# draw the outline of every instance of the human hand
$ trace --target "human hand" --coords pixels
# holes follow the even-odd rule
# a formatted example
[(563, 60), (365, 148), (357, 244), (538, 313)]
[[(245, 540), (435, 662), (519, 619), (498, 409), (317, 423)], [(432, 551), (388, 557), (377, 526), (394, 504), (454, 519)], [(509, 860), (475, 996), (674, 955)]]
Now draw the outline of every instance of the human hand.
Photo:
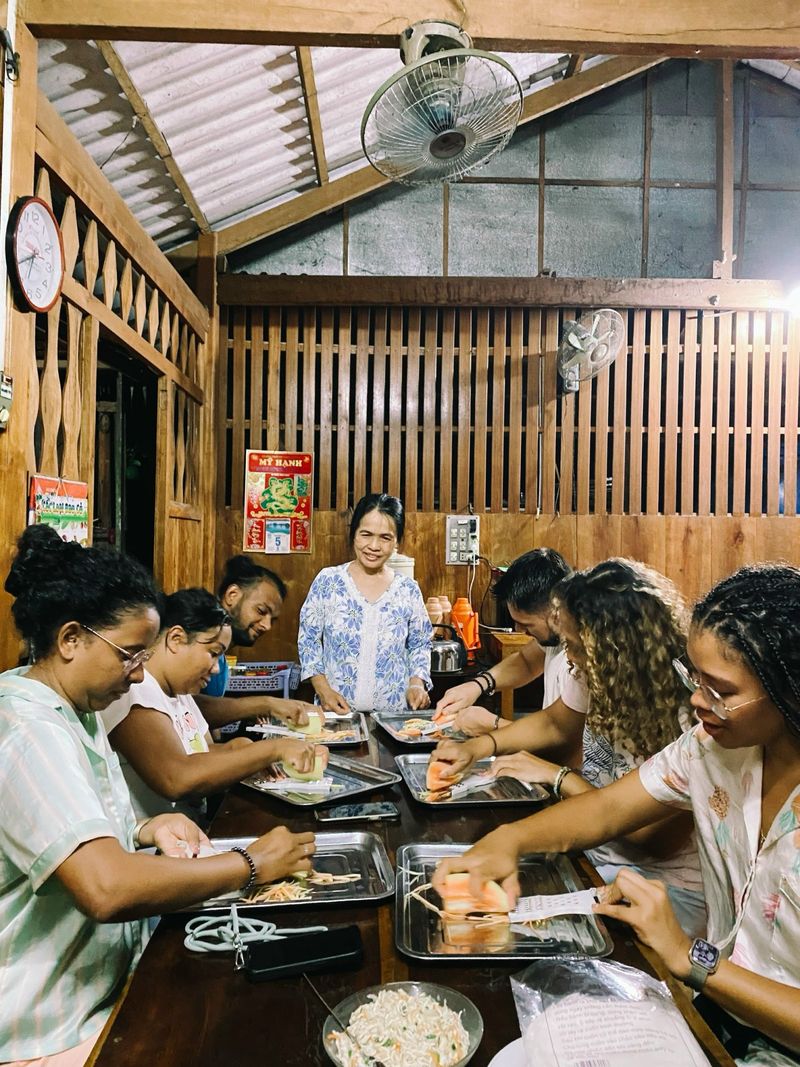
[(437, 866), (432, 878), (432, 886), (441, 894), (445, 879), (449, 874), (465, 872), (469, 874), (470, 892), (475, 896), (480, 896), (487, 881), (492, 880), (498, 881), (508, 894), (510, 899), (515, 902), (520, 894), (518, 875), (518, 851), (509, 832), (510, 828), (505, 826), (493, 831), (480, 840), (466, 852), (458, 856), (443, 859)]
[(674, 976), (682, 981), (690, 972), (689, 952), (691, 941), (679, 924), (663, 882), (646, 878), (634, 871), (623, 867), (613, 883), (601, 890), (601, 902), (593, 907), (595, 913), (623, 921), (632, 927), (638, 939), (656, 951)]
[(437, 760), (449, 764), (453, 770), (450, 776), (454, 777), (458, 774), (466, 774), (480, 756), (475, 752), (471, 742), (457, 742), (453, 740), (447, 739), (440, 742), (431, 754), (431, 760)]
[(497, 715), (481, 707), (473, 705), (462, 710), (457, 713), (451, 723), (452, 729), (471, 736), (478, 736), (491, 732), (500, 726)]
[(451, 719), (460, 711), (474, 704), (475, 700), (480, 696), (483, 690), (480, 684), (474, 681), (468, 681), (448, 690), (437, 703), (433, 721), (447, 721)]
[(300, 870), (312, 870), (312, 857), (315, 851), (315, 835), (311, 832), (293, 833), (283, 826), (278, 826), (246, 847), (255, 864), (257, 873), (256, 879), (259, 884), (270, 882)]
[(178, 858), (192, 858), (198, 855), (201, 845), (211, 847), (208, 837), (191, 819), (179, 812), (167, 812), (150, 818), (143, 823), (139, 831), (138, 839), (142, 847), (157, 847), (163, 855)]
[(430, 707), (430, 696), (424, 685), (420, 684), (412, 684), (408, 686), (406, 693), (406, 701), (408, 706), (415, 710), (424, 709)]
[(269, 762), (282, 761), (304, 775), (314, 770), (316, 755), (321, 755), (321, 750), (325, 747), (290, 738), (282, 738), (269, 742), (273, 754)]
[(496, 757), (487, 773), (495, 778), (505, 776), (514, 778), (522, 782), (544, 784), (552, 786), (560, 769), (560, 765), (555, 764), (524, 751)]
[(315, 688), (320, 701), (320, 705), (324, 711), (328, 711), (343, 715), (349, 714), (350, 710), (350, 706), (345, 698), (328, 684), (317, 684)]
[(308, 725), (308, 713), (315, 710), (314, 705), (298, 700), (290, 700), (274, 698), (270, 698), (268, 710), (272, 716), (291, 727)]

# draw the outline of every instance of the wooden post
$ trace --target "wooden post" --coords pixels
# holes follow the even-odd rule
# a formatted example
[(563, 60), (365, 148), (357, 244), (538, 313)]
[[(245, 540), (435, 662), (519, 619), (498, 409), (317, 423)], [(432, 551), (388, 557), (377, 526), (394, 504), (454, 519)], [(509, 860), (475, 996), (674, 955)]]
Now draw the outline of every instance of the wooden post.
[(717, 223), (720, 258), (713, 263), (713, 278), (731, 278), (734, 257), (733, 248), (734, 176), (734, 146), (733, 141), (734, 119), (733, 84), (733, 61), (725, 59), (719, 62), (717, 102)]
[[(202, 385), (204, 396), (200, 417), (200, 459), (197, 465), (200, 480), (199, 501), (202, 514), (202, 539), (203, 543), (202, 575), (197, 578), (210, 589), (216, 589), (216, 573), (215, 546), (218, 541), (224, 544), (225, 536), (217, 534), (216, 484), (217, 480), (217, 452), (224, 447), (224, 423), (218, 425), (216, 417), (219, 329), (219, 308), (217, 302), (217, 238), (215, 233), (199, 234), (196, 280), (196, 293), (208, 309), (210, 320), (202, 357)], [(253, 384), (253, 388), (262, 388), (259, 382)]]
[[(26, 523), (28, 474), (33, 471), (35, 463), (33, 435), (38, 403), (38, 378), (34, 348), (35, 315), (15, 309), (8, 284), (0, 299), (6, 301), (5, 373), (13, 378), (14, 397), (8, 429), (0, 434), (0, 530), (0, 590), (8, 572), (16, 541)], [(34, 190), (34, 154), (37, 89), (37, 43), (22, 21), (18, 18), (15, 37), (15, 49), (19, 54), (20, 77), (16, 83), (6, 79), (4, 92), (13, 94), (12, 117), (13, 140), (11, 152), (1, 165), (10, 168), (9, 188), (11, 206), (21, 195), (31, 195)], [(4, 669), (17, 664), (19, 656), (18, 638), (9, 617), (11, 599), (0, 591), (0, 666)]]

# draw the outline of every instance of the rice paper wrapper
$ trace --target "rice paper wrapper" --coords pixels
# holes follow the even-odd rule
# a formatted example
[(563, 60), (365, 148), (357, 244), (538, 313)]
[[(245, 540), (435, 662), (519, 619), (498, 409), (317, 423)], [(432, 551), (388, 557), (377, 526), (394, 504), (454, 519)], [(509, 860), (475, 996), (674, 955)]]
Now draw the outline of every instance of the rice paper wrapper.
[(525, 971), (510, 979), (522, 1034), (526, 1060), (529, 1067), (677, 1067), (709, 1067), (709, 1062), (673, 1000), (666, 985), (641, 971), (615, 962), (579, 958), (562, 960), (544, 959), (535, 961)]

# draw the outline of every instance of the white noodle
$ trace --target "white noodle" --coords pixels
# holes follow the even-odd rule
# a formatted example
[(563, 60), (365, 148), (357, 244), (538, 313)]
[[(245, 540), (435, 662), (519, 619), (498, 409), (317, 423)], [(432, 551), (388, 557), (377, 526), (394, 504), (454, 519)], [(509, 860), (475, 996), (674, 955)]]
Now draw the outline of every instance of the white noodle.
[(369, 1067), (364, 1055), (377, 1059), (387, 1067), (454, 1067), (467, 1053), (469, 1037), (459, 1014), (426, 994), (411, 995), (403, 991), (383, 990), (377, 994), (371, 994), (368, 1003), (355, 1010), (350, 1017), (347, 1030), (358, 1043), (358, 1049), (347, 1035), (339, 1032), (330, 1035), (337, 1056), (345, 1067)]

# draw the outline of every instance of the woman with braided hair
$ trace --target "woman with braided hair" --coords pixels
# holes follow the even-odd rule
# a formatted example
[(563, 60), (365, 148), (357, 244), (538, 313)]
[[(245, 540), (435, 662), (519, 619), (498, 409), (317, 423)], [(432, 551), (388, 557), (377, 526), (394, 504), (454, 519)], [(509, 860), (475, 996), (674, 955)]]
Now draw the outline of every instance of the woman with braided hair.
[(676, 660), (676, 672), (689, 690), (698, 725), (619, 781), (487, 835), (462, 857), (442, 861), (432, 881), (437, 887), (448, 873), (469, 870), (475, 892), (486, 879), (501, 878), (513, 892), (519, 855), (533, 851), (563, 851), (588, 847), (637, 829), (678, 810), (692, 810), (698, 841), (709, 916), (708, 940), (689, 938), (680, 928), (663, 885), (623, 869), (595, 911), (631, 924), (638, 937), (656, 951), (671, 974), (702, 994), (695, 1002), (740, 1064), (776, 1067), (800, 1062), (800, 569), (782, 563), (745, 567), (713, 588), (694, 608), (685, 658)]

